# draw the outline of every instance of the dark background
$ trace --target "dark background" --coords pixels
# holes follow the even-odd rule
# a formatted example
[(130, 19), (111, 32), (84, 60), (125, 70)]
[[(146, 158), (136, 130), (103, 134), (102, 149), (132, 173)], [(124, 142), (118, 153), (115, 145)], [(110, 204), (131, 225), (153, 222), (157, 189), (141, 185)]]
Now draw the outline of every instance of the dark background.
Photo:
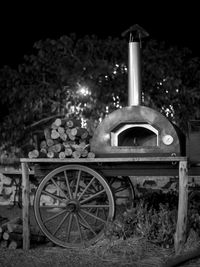
[(36, 41), (47, 38), (56, 39), (64, 35), (75, 33), (80, 37), (87, 34), (94, 34), (102, 38), (110, 36), (121, 38), (121, 33), (134, 24), (138, 24), (144, 28), (150, 35), (152, 39), (162, 40), (172, 45), (176, 45), (180, 47), (187, 47), (192, 50), (194, 56), (200, 56), (199, 48), (200, 46), (199, 29), (200, 25), (199, 21), (200, 15), (198, 5), (190, 1), (185, 1), (179, 4), (172, 2), (160, 0), (158, 3), (154, 1), (153, 3), (142, 1), (94, 1), (90, 2), (86, 1), (68, 1), (62, 2), (58, 1), (52, 1), (46, 2), (41, 0), (40, 2), (36, 2), (26, 1), (26, 3), (6, 2), (0, 4), (0, 34), (1, 38), (0, 43), (0, 67), (7, 65), (14, 67), (23, 62), (23, 55), (34, 53), (33, 45)]

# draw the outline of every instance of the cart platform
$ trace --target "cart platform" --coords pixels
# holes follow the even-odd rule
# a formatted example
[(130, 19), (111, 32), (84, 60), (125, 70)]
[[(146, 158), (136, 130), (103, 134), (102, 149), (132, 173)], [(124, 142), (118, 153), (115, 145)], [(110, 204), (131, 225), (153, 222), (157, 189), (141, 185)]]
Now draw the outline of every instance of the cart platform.
[[(97, 158), (61, 159), (53, 158), (55, 159), (39, 158), (34, 159), (24, 158), (20, 159), (22, 170), (22, 206), (23, 228), (23, 249), (28, 250), (30, 247), (30, 237), (29, 214), (29, 178), (30, 170), (29, 165), (34, 164), (50, 164), (53, 169), (57, 164), (62, 165), (76, 164), (88, 166), (100, 169), (103, 169), (112, 172), (117, 168), (117, 172), (120, 176), (120, 171), (126, 175), (131, 175), (135, 169), (139, 173), (144, 168), (141, 166), (145, 166), (144, 170), (148, 170), (148, 168), (154, 166), (158, 166), (159, 173), (162, 173), (162, 167), (165, 172), (167, 168), (165, 168), (166, 164), (174, 165), (173, 166), (172, 170), (177, 172), (179, 180), (179, 195), (178, 210), (178, 214), (175, 237), (175, 249), (176, 253), (180, 252), (184, 243), (186, 239), (187, 210), (188, 202), (188, 162), (187, 157), (124, 157), (122, 158)], [(157, 175), (153, 173), (149, 175)]]

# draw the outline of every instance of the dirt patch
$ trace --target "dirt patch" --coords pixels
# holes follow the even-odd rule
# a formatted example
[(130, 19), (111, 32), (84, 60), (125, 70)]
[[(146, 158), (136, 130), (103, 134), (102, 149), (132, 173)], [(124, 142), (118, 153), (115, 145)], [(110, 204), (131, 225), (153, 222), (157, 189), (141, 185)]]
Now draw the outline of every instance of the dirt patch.
[(164, 254), (161, 255), (154, 247), (154, 253), (152, 253), (151, 249), (146, 250), (142, 250), (142, 242), (140, 246), (138, 246), (138, 242), (132, 240), (128, 242), (120, 240), (116, 240), (115, 242), (110, 242), (103, 240), (95, 246), (88, 249), (70, 250), (72, 249), (63, 249), (59, 247), (38, 247), (34, 249), (30, 249), (29, 251), (23, 251), (22, 249), (12, 250), (6, 250), (0, 249), (0, 267), (48, 267), (52, 266), (57, 267), (65, 266), (74, 267), (83, 266), (88, 267), (93, 266), (97, 267), (132, 266), (137, 267), (141, 266), (145, 267), (154, 266), (160, 266), (163, 262), (164, 258)]

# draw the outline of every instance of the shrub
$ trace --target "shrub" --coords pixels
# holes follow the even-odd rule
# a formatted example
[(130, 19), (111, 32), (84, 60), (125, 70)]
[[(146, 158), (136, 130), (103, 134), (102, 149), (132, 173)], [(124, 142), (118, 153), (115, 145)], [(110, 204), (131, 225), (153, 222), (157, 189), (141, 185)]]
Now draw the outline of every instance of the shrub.
[(141, 198), (136, 200), (133, 209), (127, 210), (117, 218), (114, 222), (109, 224), (107, 228), (107, 237), (117, 237), (125, 239), (129, 237), (135, 236), (139, 236), (144, 237), (148, 240), (157, 244), (163, 247), (169, 247), (173, 245), (174, 235), (176, 229), (177, 207), (176, 202), (174, 201), (177, 197), (174, 193), (170, 193), (169, 192), (167, 196), (163, 196), (163, 194), (154, 193), (146, 195)]

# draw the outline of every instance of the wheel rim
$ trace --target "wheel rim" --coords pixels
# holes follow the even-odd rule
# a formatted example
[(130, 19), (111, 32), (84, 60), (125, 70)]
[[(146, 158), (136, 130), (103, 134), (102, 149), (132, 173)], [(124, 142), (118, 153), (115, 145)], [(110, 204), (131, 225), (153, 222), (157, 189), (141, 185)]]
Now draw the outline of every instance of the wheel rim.
[(100, 174), (93, 170), (85, 166), (77, 165), (67, 165), (58, 168), (49, 173), (41, 182), (38, 187), (35, 197), (34, 206), (35, 216), (39, 226), (45, 235), (54, 243), (63, 247), (86, 247), (98, 241), (103, 236), (105, 224), (114, 217), (115, 210), (114, 199), (112, 192), (108, 184)]
[(127, 176), (120, 176), (116, 177), (108, 177), (107, 180), (110, 187), (113, 193), (115, 200), (115, 205), (119, 207), (119, 206), (123, 206), (126, 209), (130, 209), (133, 207), (135, 196), (134, 188), (132, 183), (129, 177)]

